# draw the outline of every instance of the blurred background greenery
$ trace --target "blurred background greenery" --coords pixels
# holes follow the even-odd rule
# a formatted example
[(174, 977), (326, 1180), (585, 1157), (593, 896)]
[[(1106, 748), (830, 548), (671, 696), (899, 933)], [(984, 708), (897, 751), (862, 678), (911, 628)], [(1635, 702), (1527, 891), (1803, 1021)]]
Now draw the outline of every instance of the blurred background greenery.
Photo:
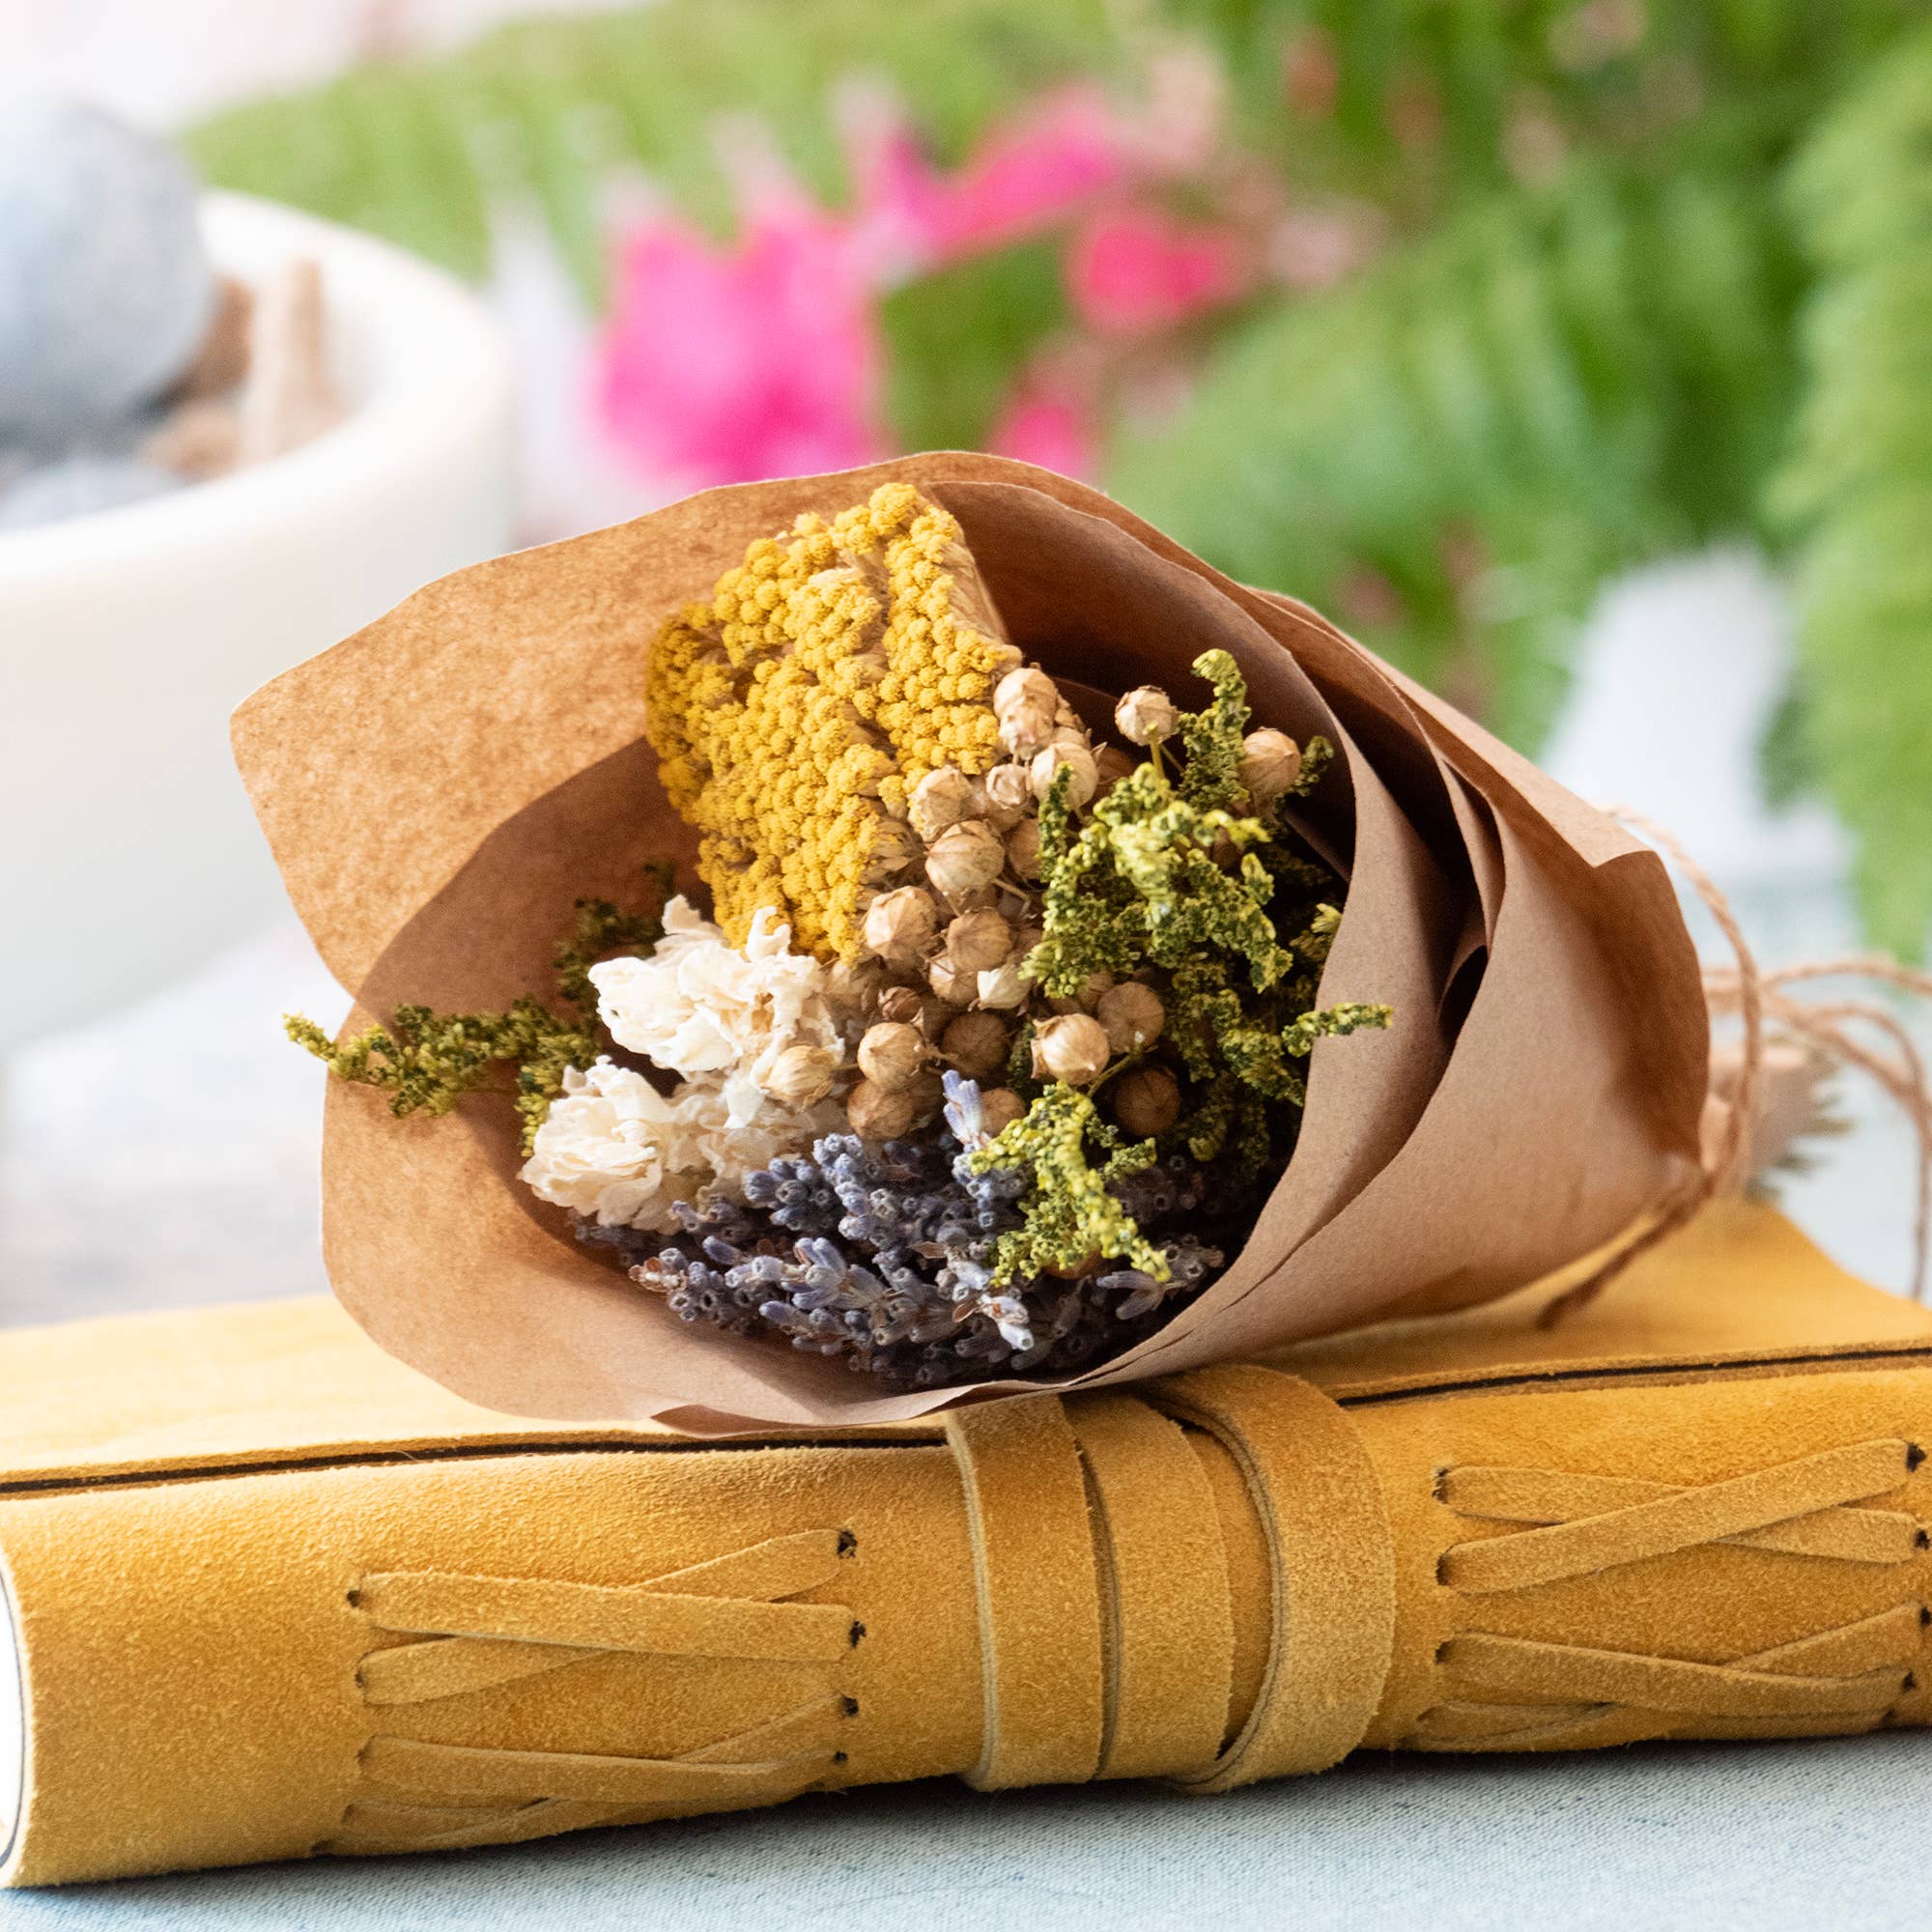
[(642, 470), (689, 484), (924, 446), (987, 444), (1081, 469), (1231, 573), (1300, 595), (1534, 753), (1563, 699), (1581, 622), (1605, 580), (1635, 565), (1738, 536), (1762, 549), (1796, 590), (1799, 642), (1761, 751), (1770, 802), (1820, 787), (1856, 838), (1856, 887), (1870, 936), (1918, 956), (1932, 915), (1932, 26), (1913, 0), (663, 0), (645, 8), (513, 23), (461, 47), (371, 60), (317, 88), (229, 108), (193, 130), (189, 147), (212, 181), (287, 200), (392, 238), (474, 279), (490, 274), (506, 206), (532, 211), (603, 327), (596, 376), (603, 430)]

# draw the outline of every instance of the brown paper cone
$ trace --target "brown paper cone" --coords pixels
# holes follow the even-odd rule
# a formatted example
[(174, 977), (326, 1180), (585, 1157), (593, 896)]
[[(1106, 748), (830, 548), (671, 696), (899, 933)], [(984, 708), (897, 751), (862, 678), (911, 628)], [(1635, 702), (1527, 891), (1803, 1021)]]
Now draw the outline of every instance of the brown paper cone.
[(1147, 681), (1197, 702), (1193, 658), (1219, 645), (1238, 661), (1258, 722), (1333, 739), (1341, 755), (1306, 809), (1305, 831), (1348, 874), (1347, 910), (1320, 997), (1390, 1002), (1394, 1026), (1316, 1046), (1299, 1146), (1242, 1251), (1218, 1280), (1132, 1350), (1070, 1380), (997, 1382), (885, 1397), (839, 1364), (687, 1325), (571, 1239), (564, 1213), (542, 1207), (517, 1181), (516, 1123), (502, 1102), (471, 1097), (451, 1122), (393, 1121), (379, 1093), (330, 1084), (324, 1162), (325, 1252), (338, 1296), (380, 1345), (474, 1402), (551, 1418), (658, 1417), (688, 1429), (888, 1420), (991, 1394), (1142, 1378), (1402, 1313), (1450, 1309), (1508, 1292), (1603, 1245), (1688, 1182), (1696, 1163), (1709, 1042), (1696, 959), (1662, 862), (1612, 823), (1298, 604), (1236, 585), (1092, 489), (1009, 460), (942, 453), (820, 477), (716, 489), (619, 527), (477, 566), (424, 588), (377, 624), (259, 691), (236, 715), (237, 755), (297, 907), (366, 1022), (405, 1000), (473, 1009), (547, 985), (549, 952), (579, 895), (634, 896), (646, 859), (671, 856), (688, 883), (696, 839), (667, 805), (643, 734), (642, 660), (661, 619), (808, 508), (831, 517), (889, 479), (911, 480), (956, 515), (1015, 642), (1056, 677), (1113, 694)]

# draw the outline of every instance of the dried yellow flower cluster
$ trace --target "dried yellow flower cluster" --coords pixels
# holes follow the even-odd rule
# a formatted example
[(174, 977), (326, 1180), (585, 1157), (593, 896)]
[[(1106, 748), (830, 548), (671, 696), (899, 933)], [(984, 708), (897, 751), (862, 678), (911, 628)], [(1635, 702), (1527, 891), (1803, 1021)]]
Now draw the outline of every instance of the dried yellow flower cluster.
[(1002, 754), (991, 692), (1020, 656), (1004, 639), (953, 518), (904, 484), (889, 484), (831, 523), (808, 513), (786, 537), (760, 540), (720, 580), (711, 604), (694, 604), (667, 623), (651, 654), (647, 675), (648, 731), (672, 806), (700, 833), (698, 871), (712, 892), (715, 916), (735, 944), (742, 944), (759, 908), (770, 907), (791, 924), (794, 947), (832, 958), (857, 955), (864, 899), (917, 856), (918, 844), (901, 824), (913, 786), (941, 764), (980, 774)]

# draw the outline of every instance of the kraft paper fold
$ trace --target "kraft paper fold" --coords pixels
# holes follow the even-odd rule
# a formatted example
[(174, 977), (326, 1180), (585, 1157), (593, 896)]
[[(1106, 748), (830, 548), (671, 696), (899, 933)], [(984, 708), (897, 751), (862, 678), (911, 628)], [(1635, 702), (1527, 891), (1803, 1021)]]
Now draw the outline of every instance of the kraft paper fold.
[(507, 1842), (576, 1829), (773, 1804), (807, 1791), (952, 1775), (980, 1785), (1157, 1776), (1198, 1792), (1322, 1768), (1353, 1748), (1562, 1749), (1636, 1740), (1841, 1733), (1932, 1720), (1928, 1638), (1932, 1316), (1848, 1280), (1766, 1208), (1727, 1201), (1635, 1265), (1614, 1293), (1552, 1330), (1536, 1320), (1561, 1280), (1447, 1317), (1388, 1324), (1132, 1387), (963, 1409), (878, 1429), (699, 1444), (635, 1422), (518, 1423), (466, 1405), (377, 1352), (332, 1303), (301, 1302), (101, 1321), (13, 1335), (0, 1365), (0, 1672), (17, 1650), (27, 1726), (22, 1804), (0, 1812), (0, 1883), (49, 1884), (246, 1861)]
[(522, 1414), (660, 1417), (685, 1429), (885, 1420), (1029, 1387), (1094, 1387), (1224, 1360), (1403, 1311), (1448, 1310), (1518, 1289), (1607, 1241), (1678, 1191), (1694, 1172), (1708, 1064), (1707, 1024), (1693, 951), (1662, 864), (1650, 850), (1303, 607), (1235, 584), (1092, 489), (1009, 460), (957, 454), (916, 457), (838, 475), (714, 490), (611, 530), (474, 567), (425, 588), (375, 625), (258, 692), (236, 715), (237, 755), (298, 912), (366, 1022), (407, 1000), (465, 1010), (546, 986), (549, 951), (580, 895), (634, 896), (647, 859), (671, 856), (690, 886), (695, 840), (666, 803), (643, 734), (642, 661), (662, 617), (806, 509), (832, 516), (892, 478), (912, 481), (956, 515), (1014, 640), (1056, 677), (1107, 694), (1148, 681), (1197, 699), (1191, 660), (1217, 645), (1239, 663), (1258, 722), (1332, 739), (1341, 755), (1305, 809), (1306, 833), (1348, 875), (1347, 911), (1320, 998), (1389, 1002), (1393, 1028), (1316, 1046), (1301, 1143), (1245, 1247), (1217, 1281), (1141, 1345), (1065, 1383), (1002, 1382), (884, 1397), (837, 1363), (695, 1331), (572, 1241), (564, 1218), (522, 1190), (509, 1110), (471, 1097), (453, 1122), (392, 1121), (379, 1094), (330, 1088), (323, 1192), (327, 1256), (337, 1295), (379, 1344), (469, 1398)]

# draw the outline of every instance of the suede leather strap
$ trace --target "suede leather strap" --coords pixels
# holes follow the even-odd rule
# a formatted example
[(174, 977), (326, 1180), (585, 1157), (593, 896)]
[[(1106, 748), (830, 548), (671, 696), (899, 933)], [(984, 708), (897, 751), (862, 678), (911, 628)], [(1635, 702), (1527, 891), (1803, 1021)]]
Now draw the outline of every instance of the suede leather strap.
[[(1917, 1451), (1904, 1440), (1883, 1439), (1851, 1444), (1703, 1487), (1660, 1486), (1647, 1497), (1571, 1520), (1454, 1546), (1443, 1556), (1440, 1580), (1466, 1595), (1514, 1590), (1615, 1568), (1697, 1544), (1722, 1541), (1898, 1489), (1917, 1463)], [(1909, 1536), (1901, 1554), (1910, 1556)]]
[(1203, 1776), (1181, 1780), (1192, 1791), (1218, 1792), (1259, 1779), (1329, 1768), (1359, 1744), (1374, 1719), (1388, 1675), (1395, 1630), (1395, 1573), (1389, 1527), (1375, 1469), (1350, 1418), (1306, 1381), (1273, 1371), (1245, 1365), (1197, 1371), (1152, 1386), (1151, 1395), (1169, 1412), (1218, 1436), (1241, 1467), (1274, 1559), (1269, 1660), (1255, 1708), (1239, 1736)]
[(1209, 1481), (1178, 1424), (1132, 1397), (1104, 1393), (1073, 1403), (1068, 1410), (1086, 1468), (1106, 1630), (1106, 1716), (1098, 1776), (1204, 1776), (1220, 1750), (1230, 1702), (1235, 1634), (1227, 1561)]
[(947, 1431), (960, 1469), (972, 1540), (981, 1641), (983, 1722), (980, 1755), (965, 1780), (981, 1790), (1046, 1782), (1084, 1782), (1096, 1776), (1105, 1731), (1105, 1685), (1100, 1591), (1089, 1517), (1086, 1476), (1075, 1435), (1059, 1400), (1045, 1396), (955, 1409), (947, 1416)]

